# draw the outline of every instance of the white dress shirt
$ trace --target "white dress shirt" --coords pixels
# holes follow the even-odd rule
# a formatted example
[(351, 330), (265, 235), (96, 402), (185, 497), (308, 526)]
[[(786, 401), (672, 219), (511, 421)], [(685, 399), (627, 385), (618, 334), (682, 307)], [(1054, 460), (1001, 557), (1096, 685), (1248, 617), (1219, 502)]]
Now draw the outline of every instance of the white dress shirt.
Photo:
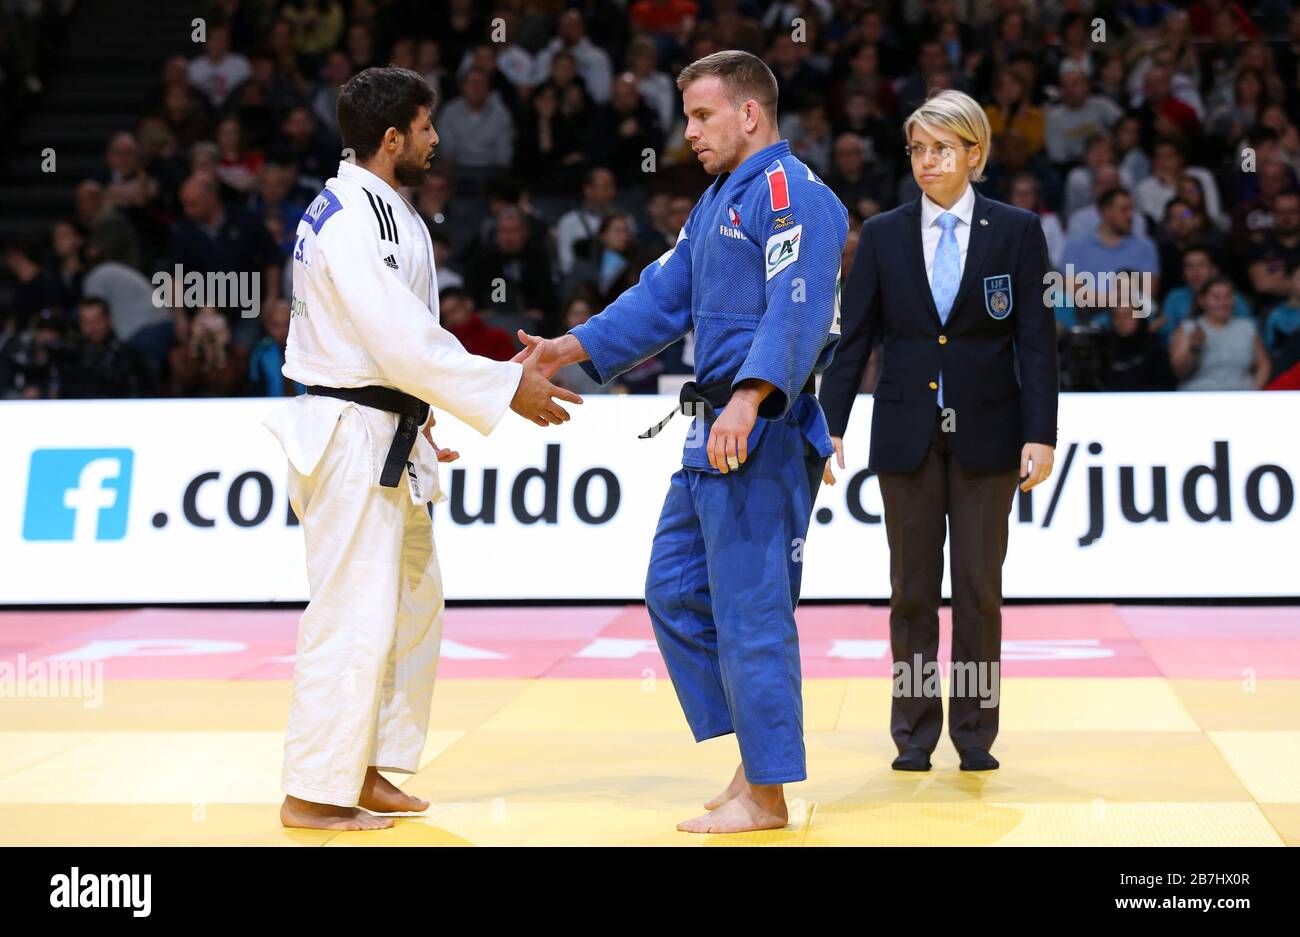
[[(968, 182), (962, 195), (951, 209), (944, 209), (923, 193), (922, 198), (922, 242), (925, 265), (927, 285), (932, 282), (935, 256), (944, 229), (938, 224), (938, 218), (947, 211), (955, 215), (959, 220), (953, 229), (959, 252), (958, 280), (960, 284), (968, 251), (975, 199), (973, 187)], [(942, 371), (939, 376), (937, 403), (940, 407), (944, 406)], [(950, 315), (956, 309), (948, 311)]]
[(947, 210), (960, 219), (954, 229), (959, 251), (959, 275), (964, 272), (964, 266), (968, 251), (975, 198), (973, 187), (968, 183), (963, 194), (951, 209), (944, 209), (923, 193), (921, 201), (921, 230), (927, 285), (932, 281), (934, 260), (943, 230), (936, 220)]

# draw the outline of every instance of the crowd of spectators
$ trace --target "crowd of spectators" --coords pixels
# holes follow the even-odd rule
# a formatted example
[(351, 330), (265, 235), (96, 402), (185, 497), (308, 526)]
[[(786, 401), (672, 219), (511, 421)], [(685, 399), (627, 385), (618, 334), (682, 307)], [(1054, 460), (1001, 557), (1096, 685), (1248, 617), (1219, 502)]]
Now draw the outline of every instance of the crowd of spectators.
[[(1281, 0), (1198, 0), (1182, 9), (1160, 0), (788, 0), (609, 0), (605, 2), (421, 0), (218, 0), (207, 19), (206, 42), (163, 63), (155, 99), (133, 128), (108, 139), (100, 173), (80, 181), (66, 215), (42, 239), (3, 247), (13, 300), (0, 310), (0, 394), (10, 397), (219, 396), (299, 393), (279, 372), (290, 319), (294, 229), (341, 156), (334, 106), (341, 84), (367, 66), (392, 63), (420, 71), (438, 91), (439, 148), (432, 175), (407, 197), (428, 224), (438, 268), (442, 320), (470, 351), (500, 359), (516, 353), (516, 328), (553, 336), (599, 312), (670, 245), (708, 179), (685, 142), (675, 73), (686, 63), (716, 50), (741, 47), (765, 58), (779, 82), (782, 135), (846, 204), (854, 232), (867, 217), (919, 195), (903, 155), (902, 120), (934, 88), (964, 89), (984, 104), (995, 135), (983, 193), (1039, 213), (1055, 269), (1080, 275), (1057, 298), (1064, 388), (1079, 390), (1237, 389), (1300, 385), (1300, 13)], [(177, 270), (258, 274), (261, 315), (159, 295), (151, 277)], [(602, 389), (575, 369), (561, 377), (578, 391), (655, 392), (660, 375), (691, 372), (690, 337)], [(1151, 301), (1086, 301), (1076, 289), (1084, 276), (1148, 274)]]
[[(76, 0), (4, 0), (0, 5), (0, 126), (11, 128), (19, 120), (32, 112), (48, 87), (48, 82), (58, 66), (60, 53), (66, 41), (68, 25)], [(0, 139), (0, 157), (6, 155), (10, 148), (8, 139)]]

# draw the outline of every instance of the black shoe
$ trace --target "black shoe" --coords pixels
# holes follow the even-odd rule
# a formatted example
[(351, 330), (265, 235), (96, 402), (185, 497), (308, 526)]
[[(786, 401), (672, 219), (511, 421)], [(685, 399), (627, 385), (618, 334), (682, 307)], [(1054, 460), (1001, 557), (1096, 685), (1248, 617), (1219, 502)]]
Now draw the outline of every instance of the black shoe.
[(896, 757), (893, 761), (891, 766), (893, 770), (922, 772), (930, 770), (931, 764), (928, 752), (920, 748), (909, 748)]
[(999, 762), (986, 750), (974, 747), (961, 751), (960, 771), (982, 771), (993, 770), (999, 768)]

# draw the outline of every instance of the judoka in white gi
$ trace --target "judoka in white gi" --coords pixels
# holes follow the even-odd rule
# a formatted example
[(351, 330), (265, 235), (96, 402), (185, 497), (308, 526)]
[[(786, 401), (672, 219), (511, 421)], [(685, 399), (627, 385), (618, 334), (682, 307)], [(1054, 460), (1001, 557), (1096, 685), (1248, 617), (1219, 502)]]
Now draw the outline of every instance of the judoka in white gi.
[(434, 93), (420, 75), (400, 68), (370, 68), (351, 79), (339, 96), (338, 117), (347, 159), (306, 211), (297, 229), (293, 269), (293, 312), (283, 374), (311, 389), (276, 412), (267, 422), (289, 458), (289, 500), (305, 531), (310, 601), (300, 623), (282, 777), (284, 826), (342, 830), (383, 828), (394, 822), (375, 813), (420, 811), (428, 802), (405, 794), (378, 772), (415, 773), (425, 740), (441, 639), (443, 595), (428, 504), (442, 500), (436, 464), (458, 456), (432, 443), (430, 405), (450, 412), (483, 434), (491, 432), (508, 408), (542, 426), (569, 418), (553, 396), (579, 404), (580, 398), (543, 378), (536, 353), (503, 363), (469, 354), (439, 323), (436, 275), (427, 227), (397, 188), (422, 184), (438, 140), (429, 117)]

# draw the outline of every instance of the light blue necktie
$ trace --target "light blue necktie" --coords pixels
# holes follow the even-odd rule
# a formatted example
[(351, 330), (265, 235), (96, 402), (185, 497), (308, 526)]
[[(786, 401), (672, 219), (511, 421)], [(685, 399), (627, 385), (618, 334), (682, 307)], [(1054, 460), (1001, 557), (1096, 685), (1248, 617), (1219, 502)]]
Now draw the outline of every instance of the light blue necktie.
[[(946, 325), (959, 288), (961, 278), (960, 253), (954, 229), (959, 220), (957, 216), (949, 212), (944, 212), (934, 221), (942, 228), (933, 263), (931, 285), (933, 299), (942, 324)], [(937, 401), (938, 407), (943, 408), (943, 376), (940, 372)]]

